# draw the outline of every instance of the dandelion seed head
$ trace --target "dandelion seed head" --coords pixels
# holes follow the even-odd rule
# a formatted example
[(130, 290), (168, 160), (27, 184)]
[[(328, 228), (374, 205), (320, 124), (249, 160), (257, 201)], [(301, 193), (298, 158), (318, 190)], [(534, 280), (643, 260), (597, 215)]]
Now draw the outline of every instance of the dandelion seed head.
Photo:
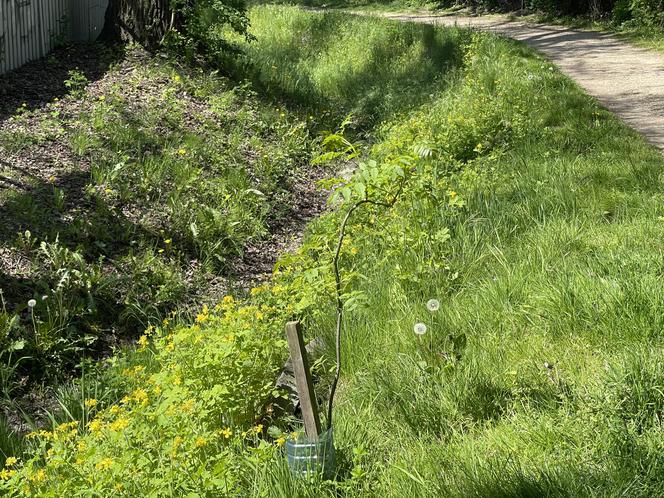
[(426, 325), (423, 323), (416, 323), (414, 327), (414, 333), (417, 335), (423, 335), (426, 333), (427, 329)]
[(37, 303), (35, 299), (31, 299), (27, 302), (29, 308), (33, 308), (35, 307)]
[(427, 309), (431, 312), (435, 312), (439, 310), (440, 308), (440, 302), (436, 299), (431, 299), (426, 303)]

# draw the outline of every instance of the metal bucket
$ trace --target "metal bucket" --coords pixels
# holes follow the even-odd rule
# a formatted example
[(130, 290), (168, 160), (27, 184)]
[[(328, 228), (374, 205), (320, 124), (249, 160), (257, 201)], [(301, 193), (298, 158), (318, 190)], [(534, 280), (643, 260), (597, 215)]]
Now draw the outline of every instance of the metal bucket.
[(289, 467), (294, 475), (304, 477), (309, 477), (315, 475), (322, 474), (325, 479), (330, 479), (334, 476), (335, 470), (335, 453), (332, 428), (328, 430), (320, 435), (318, 441), (312, 442), (303, 434), (299, 436), (296, 440), (290, 440), (286, 443), (288, 463)]

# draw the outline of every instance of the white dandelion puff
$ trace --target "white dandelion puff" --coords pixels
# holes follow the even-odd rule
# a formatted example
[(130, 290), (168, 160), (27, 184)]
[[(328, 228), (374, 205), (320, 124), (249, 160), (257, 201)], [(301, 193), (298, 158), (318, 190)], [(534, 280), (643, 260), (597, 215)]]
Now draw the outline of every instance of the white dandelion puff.
[(417, 335), (423, 335), (426, 333), (427, 329), (426, 325), (423, 323), (416, 323), (414, 327), (414, 333)]
[(440, 308), (440, 302), (436, 299), (430, 299), (427, 303), (426, 305), (428, 310), (433, 313), (434, 312), (438, 311)]
[(28, 304), (28, 307), (32, 309), (33, 308), (35, 307), (37, 303), (35, 299), (30, 299), (27, 304)]

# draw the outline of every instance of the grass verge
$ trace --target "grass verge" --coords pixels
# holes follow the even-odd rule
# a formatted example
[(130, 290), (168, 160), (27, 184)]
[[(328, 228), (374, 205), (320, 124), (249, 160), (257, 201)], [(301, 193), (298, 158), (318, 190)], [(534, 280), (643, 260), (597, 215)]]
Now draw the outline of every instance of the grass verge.
[[(86, 493), (105, 495), (154, 495), (349, 496), (657, 496), (662, 494), (662, 366), (661, 268), (663, 156), (523, 45), (486, 34), (433, 30), (434, 39), (452, 39), (456, 63), (442, 70), (430, 98), (376, 120), (355, 110), (374, 144), (352, 178), (337, 190), (335, 211), (315, 221), (301, 250), (281, 259), (271, 283), (254, 289), (248, 301), (240, 303), (228, 295), (217, 308), (203, 309), (194, 326), (151, 329), (141, 341), (144, 358), (119, 376), (127, 397), (110, 407), (88, 398), (89, 417), (35, 436), (37, 449), (26, 462), (4, 470), (7, 493), (52, 496)], [(285, 353), (281, 330), (286, 319), (296, 316), (329, 344), (334, 327), (334, 280), (330, 267), (340, 219), (355, 201), (397, 199), (390, 207), (368, 207), (355, 213), (341, 256), (346, 313), (342, 378), (334, 422), (339, 457), (337, 481), (297, 480), (287, 472), (281, 447), (297, 422), (279, 415), (272, 379)], [(344, 103), (335, 85), (325, 86), (330, 64), (325, 53), (336, 54), (342, 63), (362, 68), (374, 63), (372, 41), (408, 35), (410, 43), (392, 43), (379, 62), (387, 67), (434, 28), (263, 6), (251, 12), (256, 37), (269, 40), (251, 74), (267, 88), (286, 89), (292, 102), (314, 110), (327, 101)], [(320, 57), (311, 56), (310, 38), (321, 25), (333, 27)], [(287, 79), (290, 67), (279, 68), (284, 59), (301, 63), (302, 85)], [(427, 325), (424, 335), (413, 334), (415, 324)], [(324, 379), (329, 363), (317, 366)], [(338, 71), (352, 80), (356, 70)], [(401, 93), (414, 87), (402, 81)], [(340, 36), (366, 31), (366, 36)]]

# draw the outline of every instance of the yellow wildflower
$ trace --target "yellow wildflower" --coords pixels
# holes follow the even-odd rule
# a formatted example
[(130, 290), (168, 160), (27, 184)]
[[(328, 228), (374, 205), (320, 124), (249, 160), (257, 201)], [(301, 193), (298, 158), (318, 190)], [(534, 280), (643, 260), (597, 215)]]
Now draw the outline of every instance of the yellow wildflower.
[(263, 425), (261, 424), (259, 424), (253, 428), (254, 432), (257, 434), (261, 433), (263, 429)]
[(16, 470), (12, 469), (5, 469), (7, 468), (0, 470), (0, 478), (4, 480), (8, 480), (16, 474)]
[(5, 462), (5, 466), (8, 467), (15, 465), (18, 461), (18, 458), (11, 456), (7, 458)]
[(161, 387), (157, 385), (158, 386), (155, 386), (153, 390), (155, 394), (155, 395), (159, 396), (162, 392), (162, 391)]
[(131, 395), (132, 399), (143, 406), (146, 406), (148, 403), (148, 396), (147, 392), (143, 389), (141, 388), (137, 388)]
[(31, 481), (38, 482), (43, 482), (46, 478), (46, 473), (44, 469), (39, 469), (30, 479)]
[(88, 449), (87, 444), (84, 440), (80, 440), (77, 444), (77, 450), (80, 452), (84, 452)]
[(230, 428), (227, 427), (221, 431), (221, 435), (225, 438), (227, 439), (231, 437), (232, 436), (232, 432)]
[(96, 469), (99, 470), (105, 470), (110, 468), (113, 464), (114, 463), (112, 459), (108, 458), (105, 458), (96, 464)]
[(183, 156), (187, 154), (187, 150), (183, 148), (181, 148), (178, 150), (178, 154), (181, 156)]
[(205, 446), (207, 444), (207, 440), (206, 439), (202, 437), (198, 437), (195, 442), (195, 446), (198, 448)]
[(171, 457), (175, 457), (180, 446), (184, 441), (183, 437), (177, 436), (176, 435), (173, 442), (173, 446), (171, 452)]
[(149, 342), (148, 339), (147, 335), (144, 334), (139, 338), (138, 343), (141, 348), (141, 349), (145, 349), (148, 345)]
[(92, 398), (85, 400), (84, 404), (87, 408), (91, 408), (96, 406), (98, 403), (98, 401), (96, 399)]
[(117, 432), (124, 430), (129, 425), (129, 421), (125, 418), (118, 418), (118, 419), (109, 425), (110, 429)]
[(350, 251), (352, 255), (354, 255), (358, 254), (359, 251), (357, 247), (352, 247)]
[(258, 311), (255, 314), (256, 319), (260, 321), (264, 319), (264, 314), (262, 312)]
[(164, 242), (166, 245), (170, 245), (172, 243), (172, 239), (168, 238), (170, 239), (165, 239)]
[(283, 436), (279, 438), (276, 441), (277, 446), (281, 447), (282, 446), (285, 444), (286, 440)]
[(103, 426), (103, 424), (99, 419), (95, 419), (88, 423), (88, 427), (92, 433), (94, 433), (100, 431)]
[(257, 295), (264, 291), (265, 287), (263, 286), (258, 286), (260, 287), (255, 287), (251, 289), (250, 294), (253, 296)]

